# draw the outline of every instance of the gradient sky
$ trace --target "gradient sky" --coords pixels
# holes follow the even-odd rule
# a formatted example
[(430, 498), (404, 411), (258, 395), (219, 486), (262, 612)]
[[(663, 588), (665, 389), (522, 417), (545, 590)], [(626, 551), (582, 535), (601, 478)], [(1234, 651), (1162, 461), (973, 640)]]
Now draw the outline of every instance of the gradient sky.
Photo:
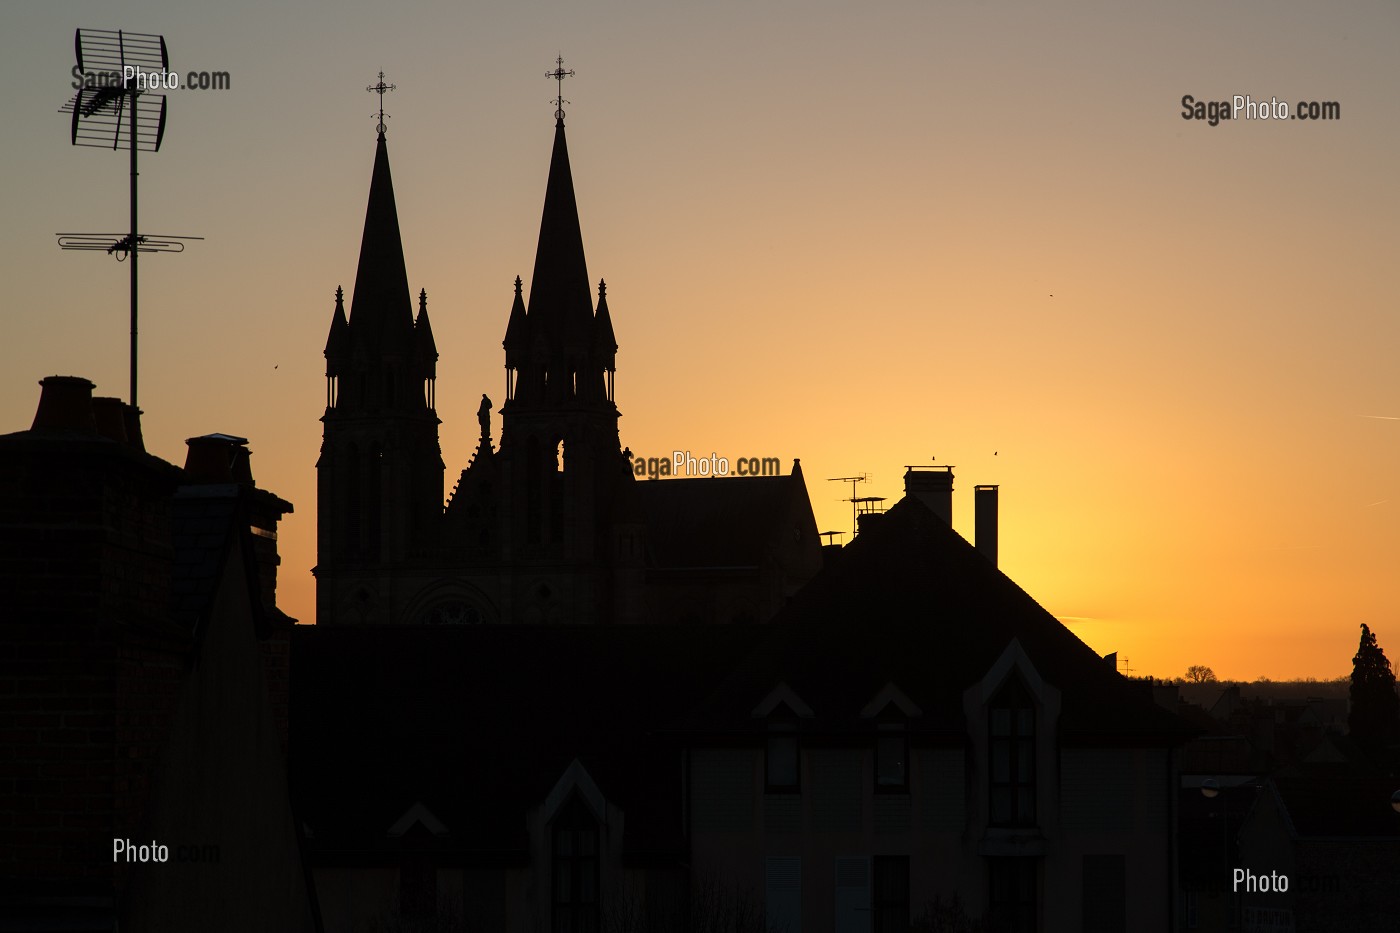
[[(643, 457), (673, 451), (801, 458), (820, 528), (849, 529), (848, 487), (824, 479), (868, 471), (862, 494), (899, 498), (904, 464), (955, 464), (954, 526), (971, 538), (973, 484), (1002, 485), (1001, 567), (1096, 650), (1127, 656), (1135, 672), (1172, 676), (1199, 662), (1230, 678), (1346, 675), (1363, 621), (1400, 657), (1400, 387), (1397, 383), (1400, 105), (1400, 8), (1390, 0), (1348, 3), (715, 2), (686, 4), (610, 2), (247, 4), (10, 2), (0, 11), (5, 305), (0, 321), (0, 432), (28, 428), (45, 374), (87, 375), (103, 394), (127, 396), (127, 271), (105, 255), (59, 251), (54, 232), (127, 229), (126, 156), (68, 145), (66, 115), (76, 26), (164, 33), (175, 71), (229, 71), (231, 90), (173, 92), (163, 151), (142, 159), (142, 232), (205, 236), (183, 255), (142, 258), (141, 399), (148, 450), (183, 463), (185, 437), (219, 431), (250, 437), (256, 479), (297, 506), (282, 526), (281, 604), (304, 622), (313, 620), (315, 470), (324, 400), (324, 344), (337, 284), (352, 289), (374, 146), (374, 98), (364, 90), (382, 68), (391, 84), (389, 143), (411, 290), (426, 288), (439, 352), (438, 404), (449, 487), (473, 450), (479, 394), (504, 399), (503, 335), (516, 274), (529, 281), (552, 136), (553, 58), (565, 55), (569, 144), (591, 277), (606, 278), (619, 345), (617, 386), (623, 441)], [(1180, 97), (1227, 98), (1340, 101), (1338, 123), (1183, 121)]]

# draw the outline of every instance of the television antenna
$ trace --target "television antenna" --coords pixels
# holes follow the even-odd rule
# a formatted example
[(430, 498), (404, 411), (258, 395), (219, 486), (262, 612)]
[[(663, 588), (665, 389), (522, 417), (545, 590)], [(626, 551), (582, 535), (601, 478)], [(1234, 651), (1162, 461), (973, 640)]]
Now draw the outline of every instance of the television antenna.
[[(138, 258), (142, 252), (183, 252), (185, 241), (203, 238), (171, 235), (141, 235), (138, 231), (138, 151), (157, 152), (162, 144), (166, 121), (166, 94), (152, 92), (152, 86), (163, 87), (169, 64), (165, 40), (161, 35), (78, 28), (75, 32), (75, 52), (79, 74), (86, 74), (91, 69), (119, 76), (118, 82), (80, 89), (58, 112), (71, 113), (71, 141), (73, 145), (118, 150), (124, 147), (130, 151), (130, 231), (126, 234), (57, 233), (61, 249), (108, 252), (119, 260), (130, 259), (130, 405), (137, 408)], [(148, 98), (144, 106), (137, 106), (140, 97)]]
[(858, 525), (858, 515), (857, 511), (859, 500), (856, 494), (856, 487), (858, 483), (867, 482), (870, 478), (868, 473), (861, 473), (856, 475), (836, 478), (828, 478), (827, 481), (851, 483), (851, 498), (840, 500), (852, 502), (852, 536), (857, 535)]

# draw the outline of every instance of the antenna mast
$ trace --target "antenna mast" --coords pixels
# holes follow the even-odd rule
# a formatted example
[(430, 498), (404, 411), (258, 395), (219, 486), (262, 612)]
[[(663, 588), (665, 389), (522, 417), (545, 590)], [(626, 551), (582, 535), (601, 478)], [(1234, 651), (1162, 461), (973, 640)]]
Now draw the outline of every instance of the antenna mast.
[[(71, 144), (119, 150), (124, 143), (130, 151), (130, 228), (128, 234), (58, 234), (60, 248), (75, 250), (100, 250), (130, 262), (130, 405), (137, 409), (138, 361), (138, 259), (141, 252), (182, 252), (186, 241), (201, 237), (165, 235), (149, 238), (138, 233), (138, 151), (158, 151), (163, 139), (166, 117), (166, 95), (152, 93), (152, 87), (177, 87), (169, 81), (167, 47), (161, 35), (79, 28), (74, 35), (78, 73), (85, 73), (89, 66), (122, 76), (120, 84), (81, 88), (59, 111), (71, 114)], [(144, 110), (138, 107), (138, 97), (145, 95), (152, 101)]]

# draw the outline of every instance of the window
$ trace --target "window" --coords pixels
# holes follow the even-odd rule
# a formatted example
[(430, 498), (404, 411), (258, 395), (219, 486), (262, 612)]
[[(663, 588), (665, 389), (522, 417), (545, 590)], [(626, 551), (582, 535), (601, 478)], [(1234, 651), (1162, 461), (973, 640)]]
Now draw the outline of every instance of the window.
[(798, 793), (800, 788), (800, 751), (797, 734), (797, 716), (786, 703), (781, 702), (768, 714), (765, 762), (765, 784), (767, 793)]
[(1035, 709), (1029, 694), (1018, 678), (1012, 677), (994, 698), (989, 709), (989, 788), (990, 824), (997, 826), (1027, 826), (1035, 823)]
[(874, 860), (874, 885), (872, 905), (872, 933), (908, 933), (910, 926), (909, 856), (876, 856)]
[(552, 933), (598, 933), (600, 925), (599, 869), (599, 835), (596, 820), (575, 795), (556, 818), (553, 825)]
[(766, 790), (770, 793), (797, 793), (800, 788), (800, 756), (796, 732), (786, 730), (770, 733), (767, 739), (766, 760)]
[(1036, 891), (1037, 883), (1036, 860), (1031, 857), (988, 858), (988, 888), (989, 892), (988, 933), (1034, 933), (1037, 929)]
[(907, 736), (902, 727), (881, 725), (881, 733), (877, 737), (876, 758), (875, 791), (887, 793), (906, 793), (908, 789), (908, 747)]

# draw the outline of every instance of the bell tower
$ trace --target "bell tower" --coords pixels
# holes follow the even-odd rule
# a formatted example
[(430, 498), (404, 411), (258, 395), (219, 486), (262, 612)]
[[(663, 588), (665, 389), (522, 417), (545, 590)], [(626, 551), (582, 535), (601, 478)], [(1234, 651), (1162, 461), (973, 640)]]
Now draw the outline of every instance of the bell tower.
[[(380, 609), (394, 601), (395, 573), (416, 557), (430, 553), (437, 541), (443, 508), (443, 469), (435, 404), (436, 348), (428, 315), (426, 293), (420, 290), (417, 318), (413, 314), (388, 157), (382, 109), (357, 273), (348, 318), (342, 290), (338, 288), (326, 349), (327, 399), (318, 472), (318, 513), (317, 620), (319, 624), (373, 621)], [(381, 73), (377, 91), (390, 90)]]
[[(536, 256), (527, 302), (518, 277), (504, 342), (507, 378), (499, 456), (506, 502), (500, 531), (504, 560), (520, 565), (519, 578), (544, 581), (517, 598), (529, 605), (544, 592), (558, 593), (570, 616), (557, 621), (594, 621), (607, 610), (606, 578), (612, 550), (612, 518), (631, 473), (621, 448), (613, 389), (617, 346), (606, 298), (606, 284), (599, 282), (596, 308), (586, 266), (560, 97)], [(562, 59), (550, 77), (563, 81)]]

